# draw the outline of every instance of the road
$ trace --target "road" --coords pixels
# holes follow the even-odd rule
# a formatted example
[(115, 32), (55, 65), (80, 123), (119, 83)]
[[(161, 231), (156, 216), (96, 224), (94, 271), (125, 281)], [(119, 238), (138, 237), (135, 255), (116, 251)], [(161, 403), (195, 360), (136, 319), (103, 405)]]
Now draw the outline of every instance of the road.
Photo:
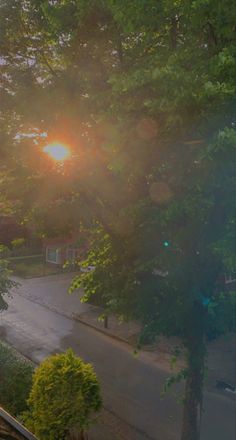
[[(166, 374), (141, 355), (135, 357), (129, 347), (80, 323), (65, 317), (45, 307), (17, 294), (13, 293), (12, 297), (7, 299), (9, 306), (8, 310), (0, 315), (1, 332), (5, 340), (17, 348), (24, 354), (37, 362), (42, 361), (49, 354), (65, 350), (69, 346), (86, 361), (93, 363), (101, 383), (105, 407), (117, 414), (120, 419), (135, 427), (136, 433), (132, 440), (176, 440), (180, 438), (181, 405), (176, 403), (175, 397), (169, 396), (162, 399), (160, 395)], [(203, 417), (201, 440), (234, 440), (236, 436), (236, 428), (235, 419), (236, 409), (235, 400), (229, 396), (206, 391), (204, 402), (205, 409)]]

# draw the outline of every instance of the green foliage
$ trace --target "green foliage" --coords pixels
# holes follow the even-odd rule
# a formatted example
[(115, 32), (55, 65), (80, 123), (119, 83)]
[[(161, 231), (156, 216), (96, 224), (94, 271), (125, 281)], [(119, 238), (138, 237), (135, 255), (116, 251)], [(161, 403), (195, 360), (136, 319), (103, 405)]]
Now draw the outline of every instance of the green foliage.
[(23, 238), (18, 238), (14, 240), (11, 243), (12, 247), (15, 248), (21, 248), (25, 243), (25, 239)]
[(7, 304), (3, 296), (5, 294), (9, 294), (12, 287), (17, 287), (17, 283), (11, 280), (10, 277), (11, 273), (13, 273), (9, 269), (9, 264), (7, 260), (3, 258), (1, 258), (1, 253), (5, 252), (5, 247), (0, 245), (0, 311), (3, 310), (7, 309)]
[(65, 353), (53, 355), (46, 359), (35, 371), (33, 378), (33, 384), (28, 403), (30, 410), (25, 416), (25, 423), (28, 428), (37, 435), (40, 440), (60, 440), (64, 439), (71, 429), (75, 429), (79, 432), (88, 428), (91, 421), (91, 416), (101, 408), (101, 404), (100, 387), (95, 372), (90, 364), (86, 364), (79, 358), (75, 356), (71, 349)]
[(165, 396), (165, 394), (169, 391), (172, 386), (178, 383), (184, 379), (186, 379), (187, 375), (187, 369), (182, 369), (181, 371), (177, 373), (172, 375), (166, 379), (164, 385), (162, 395)]
[[(42, 1), (27, 2), (22, 12), (23, 1), (12, 1), (16, 8), (14, 18), (7, 2), (1, 4), (1, 23), (8, 18), (1, 30), (4, 46), (0, 55), (5, 63), (3, 69), (3, 147), (11, 172), (3, 173), (1, 184), (8, 200), (18, 201), (24, 214), (36, 219), (40, 229), (49, 233), (84, 228), (92, 232), (90, 251), (84, 265), (93, 265), (95, 270), (78, 276), (72, 287), (84, 286), (86, 300), (93, 295), (107, 307), (127, 318), (139, 318), (143, 324), (145, 338), (153, 338), (159, 333), (180, 335), (189, 350), (194, 339), (228, 330), (233, 326), (230, 315), (232, 297), (222, 281), (224, 272), (235, 270), (236, 166), (235, 136), (236, 46), (235, 34), (236, 6), (232, 0), (183, 0), (141, 1), (105, 0), (49, 2)], [(39, 149), (46, 142), (39, 135), (46, 130), (49, 140), (56, 138), (67, 142), (71, 147), (73, 160), (57, 168), (37, 151), (39, 160), (35, 161), (35, 145), (24, 137), (20, 140), (15, 137), (16, 131), (33, 131), (37, 128), (36, 142)], [(203, 363), (203, 349), (196, 350), (196, 354)], [(194, 310), (198, 313), (193, 324)]]
[(209, 304), (208, 311), (209, 323), (207, 331), (207, 335), (209, 339), (213, 339), (221, 335), (231, 331), (235, 333), (236, 331), (236, 291), (228, 291), (218, 296)]
[(82, 301), (89, 301), (93, 303), (107, 308), (116, 313), (123, 315), (127, 318), (131, 318), (135, 313), (135, 277), (130, 266), (131, 249), (126, 249), (123, 242), (115, 239), (115, 243), (112, 242), (108, 234), (103, 235), (103, 231), (95, 229), (91, 244), (91, 248), (87, 260), (83, 262), (83, 267), (93, 266), (94, 270), (82, 273), (74, 279), (70, 288), (71, 293), (77, 288), (84, 287), (84, 294)]
[(12, 416), (18, 416), (28, 408), (27, 401), (30, 392), (32, 381), (33, 367), (31, 363), (23, 358), (11, 348), (1, 342), (0, 344), (0, 405), (9, 412)]
[(46, 264), (44, 256), (43, 257), (39, 256), (33, 256), (30, 258), (18, 257), (14, 258), (14, 257), (9, 260), (9, 264), (12, 271), (14, 275), (24, 278), (35, 278), (55, 274), (59, 273), (63, 270), (59, 267), (52, 267)]

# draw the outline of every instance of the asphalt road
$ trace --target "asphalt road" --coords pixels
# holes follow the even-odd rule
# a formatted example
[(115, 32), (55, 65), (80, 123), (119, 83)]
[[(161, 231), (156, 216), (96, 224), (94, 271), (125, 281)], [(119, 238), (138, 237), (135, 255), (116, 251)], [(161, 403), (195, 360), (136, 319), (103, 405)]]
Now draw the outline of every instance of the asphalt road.
[[(136, 428), (135, 440), (176, 440), (180, 438), (181, 408), (172, 395), (162, 399), (160, 395), (166, 374), (151, 363), (142, 354), (136, 358), (129, 347), (95, 331), (80, 323), (64, 317), (17, 294), (8, 299), (9, 305), (8, 310), (0, 315), (0, 324), (3, 337), (25, 355), (38, 362), (49, 354), (65, 350), (70, 347), (85, 360), (93, 363), (101, 383), (105, 406), (120, 418)], [(205, 392), (204, 409), (201, 440), (236, 440), (236, 403), (233, 397), (211, 392)]]

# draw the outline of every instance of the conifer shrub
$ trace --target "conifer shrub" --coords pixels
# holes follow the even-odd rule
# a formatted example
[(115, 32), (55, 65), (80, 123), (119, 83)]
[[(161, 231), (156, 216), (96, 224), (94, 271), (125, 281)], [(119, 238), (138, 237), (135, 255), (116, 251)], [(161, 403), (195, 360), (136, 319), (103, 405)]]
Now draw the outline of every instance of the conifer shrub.
[(86, 363), (78, 357), (77, 357), (70, 348), (67, 352), (50, 356), (44, 361), (40, 365), (34, 372), (32, 389), (28, 400), (29, 410), (24, 416), (25, 425), (41, 440), (63, 440), (67, 438), (72, 430), (78, 431), (83, 439), (83, 433), (87, 430), (91, 423), (94, 415), (101, 407), (102, 402), (100, 392), (100, 386), (97, 377), (91, 364)]

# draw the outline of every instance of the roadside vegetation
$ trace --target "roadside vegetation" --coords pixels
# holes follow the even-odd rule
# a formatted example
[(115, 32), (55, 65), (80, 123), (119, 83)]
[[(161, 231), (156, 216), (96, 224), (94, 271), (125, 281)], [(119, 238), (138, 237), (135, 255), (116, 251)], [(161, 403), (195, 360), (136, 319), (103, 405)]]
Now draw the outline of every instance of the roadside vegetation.
[(33, 363), (28, 360), (7, 344), (0, 342), (0, 405), (13, 416), (18, 417), (28, 408), (27, 402), (32, 384), (32, 376), (34, 368)]
[(17, 283), (13, 281), (10, 277), (12, 273), (9, 267), (9, 263), (3, 255), (4, 255), (5, 247), (0, 244), (0, 312), (3, 310), (7, 309), (8, 305), (5, 299), (5, 296), (9, 294), (11, 290), (12, 287), (16, 287)]
[(92, 422), (95, 414), (101, 409), (102, 402), (99, 382), (91, 364), (84, 363), (70, 348), (67, 352), (50, 356), (39, 365), (36, 369), (33, 376), (33, 384), (28, 401), (29, 409), (25, 414), (23, 418), (26, 425), (40, 440), (51, 440), (58, 439), (62, 440), (72, 438), (74, 434), (79, 435), (80, 440), (85, 440), (85, 434)]
[(9, 265), (14, 275), (24, 278), (34, 278), (39, 277), (56, 274), (63, 272), (63, 268), (56, 266), (58, 265), (52, 266), (47, 265), (43, 256), (34, 256), (30, 257), (14, 257), (9, 259)]
[(30, 431), (36, 434), (39, 440), (53, 440), (57, 438), (62, 440), (71, 438), (75, 435), (83, 440), (90, 425), (94, 422), (96, 413), (101, 409), (102, 402), (99, 382), (92, 366), (79, 358), (70, 349), (65, 353), (50, 356), (35, 369), (35, 365), (7, 344), (0, 342), (0, 405), (13, 416), (23, 423)]

